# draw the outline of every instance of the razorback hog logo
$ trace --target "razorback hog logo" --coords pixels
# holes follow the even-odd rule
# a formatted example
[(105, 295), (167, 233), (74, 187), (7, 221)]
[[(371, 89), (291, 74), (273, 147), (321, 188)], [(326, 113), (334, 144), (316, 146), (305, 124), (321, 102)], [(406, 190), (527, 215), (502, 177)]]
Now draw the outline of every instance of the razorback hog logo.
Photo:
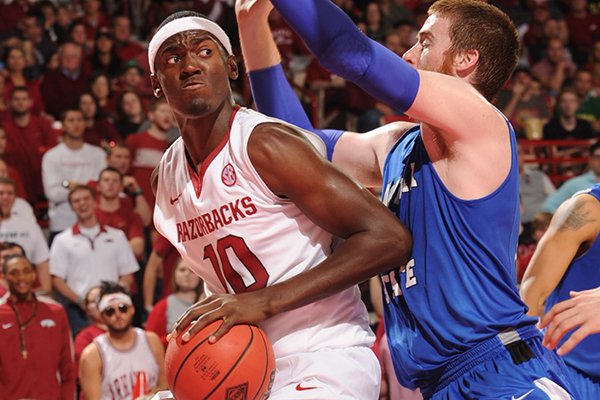
[(236, 174), (234, 167), (230, 164), (228, 164), (223, 168), (221, 176), (222, 180), (222, 181), (225, 185), (230, 187), (234, 185), (235, 184), (237, 179)]

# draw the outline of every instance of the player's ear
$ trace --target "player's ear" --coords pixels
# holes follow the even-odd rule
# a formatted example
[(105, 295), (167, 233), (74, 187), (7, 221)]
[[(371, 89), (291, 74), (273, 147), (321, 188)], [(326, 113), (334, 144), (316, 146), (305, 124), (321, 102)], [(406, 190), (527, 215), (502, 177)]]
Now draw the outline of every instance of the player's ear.
[(229, 78), (232, 80), (236, 80), (239, 76), (239, 71), (237, 61), (234, 55), (229, 55), (227, 58), (226, 62), (229, 70)]
[(155, 74), (151, 74), (150, 77), (152, 87), (154, 96), (158, 98), (162, 97), (163, 94), (162, 89), (158, 80)]
[(458, 76), (468, 75), (470, 73), (475, 69), (479, 60), (479, 54), (478, 50), (474, 49), (462, 51), (456, 55), (454, 59), (454, 63)]

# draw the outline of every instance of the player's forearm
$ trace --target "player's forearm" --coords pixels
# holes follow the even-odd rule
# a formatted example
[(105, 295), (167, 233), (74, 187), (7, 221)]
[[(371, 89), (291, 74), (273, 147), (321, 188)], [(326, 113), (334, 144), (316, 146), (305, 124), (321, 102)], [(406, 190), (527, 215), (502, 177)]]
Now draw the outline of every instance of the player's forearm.
[(364, 281), (377, 274), (406, 264), (412, 247), (412, 241), (408, 232), (404, 228), (396, 229), (400, 224), (396, 221), (393, 228), (380, 230), (379, 232), (365, 231), (352, 236), (336, 249), (334, 253), (323, 262), (314, 268), (284, 282), (265, 289), (263, 295), (267, 315), (273, 315), (300, 307), (329, 296)]
[(271, 30), (268, 24), (268, 12), (260, 10), (253, 9), (249, 12), (242, 11), (237, 13), (238, 28), (240, 40), (246, 71), (249, 72), (274, 66), (281, 63), (281, 59), (279, 51), (273, 38)]
[(58, 277), (54, 276), (52, 279), (53, 286), (56, 291), (69, 300), (74, 303), (78, 303), (79, 297), (68, 285), (63, 278)]
[(36, 265), (37, 275), (38, 273), (38, 279), (40, 283), (40, 287), (43, 291), (50, 292), (52, 289), (52, 278), (49, 272), (49, 264), (47, 260)]

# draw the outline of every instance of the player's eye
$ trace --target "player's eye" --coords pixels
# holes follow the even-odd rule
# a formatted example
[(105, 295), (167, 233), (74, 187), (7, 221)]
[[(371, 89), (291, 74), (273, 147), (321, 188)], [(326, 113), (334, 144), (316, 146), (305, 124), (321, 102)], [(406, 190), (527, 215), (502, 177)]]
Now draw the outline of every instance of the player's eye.
[(167, 63), (169, 64), (173, 64), (177, 63), (181, 61), (181, 58), (179, 56), (175, 55), (172, 55), (167, 58)]
[(206, 48), (201, 48), (199, 52), (198, 53), (200, 56), (205, 57), (210, 56), (212, 53), (212, 49), (208, 48), (204, 47)]

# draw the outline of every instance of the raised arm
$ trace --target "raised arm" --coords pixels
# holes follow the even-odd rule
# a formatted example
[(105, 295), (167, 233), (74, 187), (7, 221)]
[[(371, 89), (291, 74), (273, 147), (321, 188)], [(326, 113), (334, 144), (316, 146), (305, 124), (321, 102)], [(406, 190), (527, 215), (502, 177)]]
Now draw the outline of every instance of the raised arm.
[[(330, 0), (271, 0), (274, 7), (300, 36), (325, 68), (345, 79), (353, 82), (377, 99), (397, 110), (403, 111), (411, 117), (439, 129), (447, 140), (469, 137), (479, 141), (489, 133), (500, 134), (506, 139), (506, 125), (501, 117), (483, 96), (473, 87), (463, 79), (439, 73), (416, 69), (393, 52), (363, 34), (346, 14)], [(462, 53), (453, 59), (453, 65), (461, 74), (468, 75), (478, 66), (479, 53), (474, 50)], [(427, 36), (421, 35), (416, 46), (421, 49)], [(484, 151), (493, 155), (494, 145)], [(440, 37), (440, 42), (446, 38)]]
[(567, 270), (573, 259), (595, 240), (600, 230), (598, 223), (600, 216), (600, 204), (596, 198), (587, 194), (582, 194), (568, 200), (562, 204), (554, 215), (547, 231), (541, 239), (527, 268), (521, 286), (520, 293), (523, 299), (528, 306), (530, 315), (541, 316), (544, 312), (544, 304), (548, 296), (557, 286)]
[(313, 127), (296, 95), (290, 85), (281, 66), (281, 58), (268, 23), (268, 16), (272, 8), (271, 2), (263, 0), (236, 0), (236, 10), (241, 44), (253, 94), (258, 110), (263, 113), (280, 119), (316, 133), (326, 144), (328, 157), (335, 165), (367, 186), (376, 187), (381, 185), (381, 175), (386, 155), (390, 148), (411, 124), (394, 124), (385, 128), (362, 134), (332, 130), (320, 130)]
[(325, 160), (290, 127), (274, 124), (262, 124), (256, 128), (248, 143), (248, 154), (255, 169), (272, 192), (295, 203), (298, 208), (316, 224), (336, 236), (346, 239), (327, 259), (317, 266), (284, 282), (257, 291), (236, 295), (223, 295), (211, 296), (199, 303), (185, 314), (177, 325), (177, 330), (181, 332), (193, 319), (200, 318), (190, 330), (192, 334), (215, 320), (226, 317), (217, 334), (217, 338), (237, 323), (257, 323), (278, 313), (297, 308), (326, 297), (365, 280), (378, 273), (406, 263), (411, 249), (412, 243), (408, 230), (371, 193), (360, 187)]

